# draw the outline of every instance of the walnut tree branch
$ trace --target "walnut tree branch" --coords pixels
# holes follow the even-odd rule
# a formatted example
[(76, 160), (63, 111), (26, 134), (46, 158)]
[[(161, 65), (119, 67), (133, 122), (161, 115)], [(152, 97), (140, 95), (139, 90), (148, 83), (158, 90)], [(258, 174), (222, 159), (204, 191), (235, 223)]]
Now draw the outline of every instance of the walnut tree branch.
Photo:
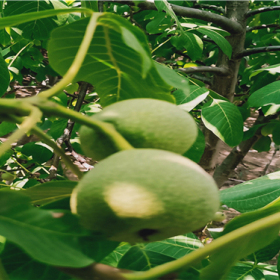
[(198, 8), (207, 9), (219, 12), (220, 13), (225, 14), (225, 10), (221, 7), (216, 6), (214, 5), (204, 4), (200, 4), (196, 3), (195, 5), (194, 3), (194, 8)]
[[(228, 179), (230, 174), (237, 166), (243, 159), (249, 151), (250, 149), (262, 135), (261, 132), (262, 127), (259, 127), (255, 133), (254, 136), (242, 142), (230, 152), (230, 153), (224, 160), (221, 165), (218, 166), (215, 170), (213, 177), (215, 180), (218, 186), (221, 187), (226, 180)], [(256, 120), (254, 124), (255, 125), (263, 124), (267, 123), (272, 119), (276, 119), (279, 114), (280, 113), (273, 115), (271, 115), (266, 117), (260, 114)]]
[(280, 6), (273, 6), (269, 7), (265, 7), (254, 10), (251, 10), (246, 13), (246, 16), (247, 18), (255, 15), (260, 13), (272, 11), (280, 10)]
[(265, 52), (280, 51), (280, 46), (269, 46), (267, 47), (262, 47), (249, 49), (237, 54), (236, 54), (234, 58), (237, 59), (254, 54), (261, 53), (261, 52)]
[[(194, 8), (183, 7), (176, 5), (171, 4), (171, 6), (174, 12), (177, 16), (189, 17), (203, 20), (209, 22), (211, 22), (218, 25), (225, 30), (233, 34), (238, 34), (243, 32), (243, 27), (237, 22), (220, 15), (206, 11), (199, 10)], [(148, 2), (142, 2), (138, 4), (138, 7), (144, 10), (157, 10), (156, 5), (155, 7), (154, 3)]]
[(200, 72), (210, 72), (225, 76), (229, 74), (229, 70), (227, 68), (221, 67), (204, 66), (200, 66), (198, 67), (180, 68), (178, 70), (187, 74), (195, 73)]
[(251, 32), (253, 30), (257, 30), (267, 28), (273, 28), (277, 29), (280, 28), (280, 25), (278, 24), (265, 24), (258, 26), (248, 27), (246, 30), (246, 32)]
[[(65, 143), (68, 149), (75, 157), (78, 161), (86, 162), (85, 161), (85, 160), (74, 151), (70, 142), (70, 139), (71, 135), (75, 122), (71, 121), (73, 120), (68, 120), (68, 122), (63, 134), (57, 140), (57, 144), (60, 148), (64, 142)], [(89, 84), (84, 82), (82, 82), (80, 86), (77, 101), (74, 108), (75, 111), (79, 112), (83, 103)], [(60, 158), (58, 154), (54, 154), (52, 165), (49, 171), (50, 173), (47, 179), (48, 180), (50, 180), (56, 177), (57, 173), (57, 169), (59, 164), (59, 158)]]

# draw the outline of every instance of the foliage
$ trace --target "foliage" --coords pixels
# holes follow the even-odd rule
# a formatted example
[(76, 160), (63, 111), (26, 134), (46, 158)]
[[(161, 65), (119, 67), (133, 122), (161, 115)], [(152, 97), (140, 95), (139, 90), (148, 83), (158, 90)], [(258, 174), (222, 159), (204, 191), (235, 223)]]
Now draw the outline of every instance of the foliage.
[[(233, 1), (158, 1), (154, 3), (142, 1), (124, 2), (35, 0), (37, 1), (1, 1), (0, 38), (0, 168), (2, 179), (0, 186), (0, 279), (65, 279), (97, 277), (101, 279), (159, 279), (165, 276), (171, 279), (202, 280), (279, 279), (276, 265), (267, 264), (280, 250), (278, 233), (280, 228), (279, 171), (220, 191), (221, 203), (242, 213), (232, 220), (222, 230), (212, 221), (202, 230), (208, 234), (207, 238), (198, 238), (199, 234), (188, 233), (157, 242), (133, 244), (115, 242), (93, 234), (82, 227), (77, 216), (71, 213), (69, 203), (71, 192), (83, 174), (81, 167), (88, 170), (92, 167), (81, 149), (78, 132), (81, 124), (105, 134), (118, 151), (132, 148), (130, 143), (109, 123), (90, 117), (112, 103), (135, 98), (151, 98), (167, 101), (190, 113), (200, 129), (196, 141), (184, 155), (198, 164), (212, 145), (207, 142), (211, 133), (234, 149), (227, 160), (215, 170), (214, 178), (219, 185), (243, 158), (250, 148), (265, 152), (280, 144), (279, 113), (279, 64), (279, 8), (274, 1), (259, 2)], [(250, 111), (258, 112), (258, 118), (253, 126), (244, 131), (244, 122), (250, 115)], [(120, 268), (111, 273), (110, 267)], [(102, 269), (96, 263), (103, 263)], [(126, 274), (124, 269), (132, 271)]]

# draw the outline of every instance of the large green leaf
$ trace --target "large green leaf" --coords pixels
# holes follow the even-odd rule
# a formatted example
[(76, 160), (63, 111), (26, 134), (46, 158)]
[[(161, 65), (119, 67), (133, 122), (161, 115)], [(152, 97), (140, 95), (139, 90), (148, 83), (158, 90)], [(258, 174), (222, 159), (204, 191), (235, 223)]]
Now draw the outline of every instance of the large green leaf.
[[(152, 98), (165, 100), (173, 102), (173, 98), (170, 94), (172, 87), (166, 84), (158, 73), (150, 56), (149, 48), (144, 33), (119, 16), (112, 14), (104, 14), (98, 18), (98, 24), (89, 49), (84, 62), (75, 79), (77, 81), (85, 81), (94, 85), (101, 99), (101, 104), (105, 106), (118, 101), (133, 98)], [(86, 18), (56, 29), (52, 32), (48, 47), (50, 63), (53, 68), (62, 75), (64, 75), (73, 61), (84, 35), (89, 19)]]
[(31, 201), (33, 204), (42, 206), (42, 205), (56, 201), (66, 197), (70, 197), (71, 194), (73, 189), (77, 184), (77, 182), (73, 181), (51, 181), (53, 182), (48, 182), (31, 187), (25, 190), (23, 190), (24, 194), (28, 195), (30, 197)]
[[(238, 235), (238, 238), (229, 239), (227, 243), (216, 251), (210, 258), (211, 262), (209, 266), (205, 267), (201, 272), (201, 280), (224, 280), (229, 273), (232, 266), (239, 260), (267, 246), (277, 238), (280, 229), (279, 218), (279, 204), (278, 204), (248, 213), (246, 213), (233, 219), (226, 225), (221, 238), (225, 237), (234, 232), (234, 230), (241, 228), (245, 226), (250, 227), (251, 223), (257, 222), (258, 226), (253, 228), (255, 229), (246, 234), (245, 233)], [(268, 218), (272, 222), (264, 226)], [(213, 242), (218, 242), (219, 238)]]
[(181, 31), (179, 36), (175, 36), (171, 38), (171, 42), (173, 46), (180, 50), (184, 49), (183, 48), (187, 51), (187, 55), (194, 61), (200, 58), (202, 54), (203, 47), (203, 43), (201, 39), (195, 34), (185, 31)]
[(190, 233), (185, 236), (179, 236), (160, 241), (144, 244), (135, 245), (128, 250), (121, 259), (117, 267), (139, 271), (143, 271), (164, 263), (180, 258), (185, 255), (188, 254), (197, 249), (203, 247), (202, 243), (198, 240), (194, 234)]
[(220, 191), (220, 198), (222, 203), (243, 213), (244, 212), (252, 211), (260, 208), (268, 204), (280, 196), (280, 171), (278, 171), (267, 175), (235, 186), (230, 188), (226, 189)]
[[(6, 27), (16, 26), (17, 25), (32, 21), (35, 21), (54, 16), (67, 14), (74, 13), (78, 13), (76, 12), (82, 13), (82, 12), (86, 13), (93, 12), (89, 10), (84, 8), (72, 8), (70, 9), (65, 9), (49, 10), (45, 10), (37, 12), (31, 12), (26, 14), (22, 14), (14, 15), (13, 16), (9, 15), (9, 16), (4, 18), (0, 18), (0, 29), (4, 29)], [(17, 1), (20, 2), (22, 1)]]
[[(4, 266), (7, 271), (10, 280), (31, 280), (35, 279), (42, 280), (62, 280), (71, 279), (73, 278), (61, 272), (54, 267), (46, 264), (40, 263), (34, 260), (20, 249), (19, 247), (9, 242), (6, 242), (4, 250), (0, 257)], [(91, 236), (85, 240), (84, 239), (80, 240), (82, 244), (86, 251), (85, 253), (92, 257), (98, 262), (99, 262), (118, 245), (118, 242), (106, 241), (98, 239), (94, 240)]]
[(0, 136), (3, 136), (9, 133), (14, 131), (17, 127), (18, 126), (14, 123), (3, 121), (0, 125)]
[(92, 264), (93, 260), (82, 253), (77, 237), (85, 235), (85, 233), (79, 226), (77, 218), (68, 211), (43, 210), (32, 206), (31, 205), (28, 197), (17, 191), (0, 190), (0, 234), (19, 246), (28, 254), (37, 261), (51, 265), (62, 266), (82, 267)]
[(214, 41), (220, 48), (229, 58), (230, 60), (232, 52), (232, 48), (230, 44), (222, 35), (217, 32), (206, 27), (200, 27), (197, 29), (195, 29), (199, 32), (205, 35), (206, 35)]
[[(34, 22), (25, 23), (18, 26), (23, 32), (23, 36), (27, 38), (38, 39), (47, 39), (52, 29), (58, 26), (57, 25), (54, 20), (58, 18), (51, 18), (39, 19)], [(38, 12), (53, 9), (52, 5), (46, 1), (38, 0), (33, 1), (8, 1), (5, 9), (4, 10), (5, 17), (16, 15), (20, 15), (25, 14), (31, 12)]]
[(2, 55), (0, 55), (0, 98), (5, 93), (9, 85), (10, 79), (9, 70), (8, 72), (8, 67)]
[(5, 243), (5, 249), (1, 255), (1, 259), (5, 269), (9, 276), (9, 280), (36, 280), (34, 279), (41, 280), (69, 280), (73, 278), (61, 272), (57, 269), (55, 267), (38, 262), (34, 260), (15, 245), (9, 242)]
[(33, 160), (34, 160), (39, 163), (43, 163), (48, 161), (53, 155), (53, 153), (52, 151), (46, 144), (38, 142), (30, 142), (26, 144), (25, 144), (22, 149), (22, 153), (28, 156), (32, 156)]
[(118, 264), (118, 267), (121, 268), (138, 271), (143, 271), (148, 270), (154, 267), (171, 261), (175, 259), (174, 258), (166, 256), (166, 255), (151, 251), (147, 250), (146, 251), (144, 246), (138, 245), (140, 246), (134, 246), (130, 248), (122, 258)]
[(227, 101), (223, 100), (215, 99), (211, 99), (213, 100), (203, 106), (201, 115), (204, 125), (210, 130), (218, 137), (227, 144), (232, 147), (237, 145), (241, 142), (243, 135), (243, 120), (240, 112), (235, 105)]
[(112, 266), (117, 267), (119, 262), (124, 255), (131, 247), (131, 245), (127, 243), (123, 242), (112, 252), (102, 260), (102, 263), (105, 264)]
[(251, 107), (257, 107), (255, 108), (261, 107), (267, 105), (271, 105), (280, 104), (280, 81), (276, 81), (276, 82), (271, 83), (252, 93), (248, 100), (248, 105)]
[(272, 243), (265, 247), (250, 255), (245, 258), (249, 260), (250, 260), (254, 262), (265, 262), (269, 261), (279, 253), (280, 249), (280, 237), (278, 236)]
[(244, 280), (248, 279), (255, 280), (264, 280), (264, 275), (260, 269), (250, 266), (245, 266), (245, 265), (243, 266), (235, 266), (231, 269), (229, 274), (226, 279), (227, 280)]

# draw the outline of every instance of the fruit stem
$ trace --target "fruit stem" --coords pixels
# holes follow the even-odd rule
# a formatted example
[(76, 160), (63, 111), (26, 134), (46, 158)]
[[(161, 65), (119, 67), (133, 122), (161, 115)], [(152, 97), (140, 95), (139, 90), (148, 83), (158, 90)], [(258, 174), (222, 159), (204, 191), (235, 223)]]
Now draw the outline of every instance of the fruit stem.
[(84, 60), (86, 56), (92, 40), (97, 24), (97, 20), (100, 15), (102, 15), (102, 13), (93, 13), (90, 19), (88, 24), (81, 44), (75, 57), (75, 58), (70, 67), (66, 73), (63, 79), (56, 84), (51, 88), (41, 93), (40, 96), (45, 98), (49, 98), (59, 93), (70, 83), (71, 83), (76, 76), (81, 67)]
[(250, 236), (251, 234), (255, 234), (271, 227), (279, 226), (280, 220), (280, 213), (277, 213), (264, 218), (263, 218), (251, 223), (246, 225), (220, 237), (204, 247), (197, 250), (181, 258), (171, 262), (164, 264), (160, 265), (145, 272), (138, 272), (122, 274), (125, 279), (132, 280), (140, 280), (157, 279), (162, 276), (191, 266), (211, 255), (223, 247), (242, 239), (247, 236)]
[(87, 126), (95, 129), (100, 132), (101, 132), (107, 136), (118, 151), (132, 149), (134, 148), (121, 134), (117, 132), (111, 124), (96, 120), (77, 112), (64, 107), (54, 102), (48, 100), (40, 96), (36, 96), (29, 99), (29, 103), (31, 101), (33, 105), (38, 107), (45, 113), (50, 115), (59, 117), (68, 118), (76, 122)]

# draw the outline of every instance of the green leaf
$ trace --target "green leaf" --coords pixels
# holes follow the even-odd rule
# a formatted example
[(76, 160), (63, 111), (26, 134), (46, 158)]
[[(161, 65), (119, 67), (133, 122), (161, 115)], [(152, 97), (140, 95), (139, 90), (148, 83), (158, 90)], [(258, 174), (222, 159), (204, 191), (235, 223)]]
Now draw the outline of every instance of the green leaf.
[[(265, 247), (271, 243), (277, 238), (280, 227), (279, 223), (277, 226), (267, 226), (265, 227), (259, 226), (257, 230), (246, 235), (240, 235), (240, 237), (233, 240), (229, 240), (227, 244), (218, 249), (210, 258), (211, 264), (202, 270), (200, 275), (202, 280), (220, 280), (225, 279), (225, 276), (229, 273), (232, 266), (239, 260), (245, 257), (249, 254), (253, 253)], [(223, 236), (233, 231), (251, 223), (279, 212), (279, 205), (272, 205), (274, 206), (261, 209), (248, 213), (246, 213), (231, 220), (225, 227), (223, 232)]]
[(166, 256), (167, 255), (157, 253), (147, 250), (145, 250), (145, 247), (135, 245), (131, 248), (126, 253), (122, 258), (118, 264), (118, 267), (121, 268), (131, 270), (142, 271), (151, 269), (151, 268), (159, 265), (165, 263), (172, 261), (174, 258)]
[(189, 91), (187, 92), (180, 89), (181, 90), (177, 90), (173, 93), (174, 97), (175, 95), (176, 103), (180, 108), (189, 112), (205, 99), (208, 95), (209, 94), (209, 90), (203, 87), (202, 87), (195, 85), (191, 85)]
[[(36, 21), (41, 19), (59, 15), (63, 14), (67, 14), (79, 12), (89, 12), (89, 10), (88, 9), (78, 8), (72, 8), (70, 9), (66, 9), (48, 10), (32, 12), (24, 14), (20, 14), (12, 16), (11, 15), (7, 17), (3, 18), (0, 18), (0, 29), (4, 29), (6, 27), (16, 26), (20, 24), (32, 21)], [(16, 2), (20, 2), (22, 1), (18, 1)]]
[(280, 171), (278, 171), (250, 181), (234, 186), (230, 188), (226, 189), (220, 191), (220, 198), (222, 203), (230, 207), (235, 209), (241, 213), (255, 210), (260, 208), (268, 204), (280, 196)]
[(13, 154), (13, 150), (9, 149), (9, 150), (0, 156), (0, 168), (5, 165), (7, 161), (11, 156)]
[(214, 41), (219, 47), (229, 58), (230, 60), (232, 52), (232, 48), (230, 44), (222, 35), (215, 31), (207, 28), (208, 27), (200, 27), (196, 29), (199, 32), (205, 35), (206, 35)]
[(264, 126), (264, 124), (260, 124), (258, 125), (253, 125), (249, 130), (245, 131), (243, 135), (243, 140), (241, 141), (245, 141), (250, 138), (253, 137), (259, 128)]
[(180, 50), (185, 49), (186, 49), (188, 57), (189, 56), (194, 61), (201, 57), (203, 48), (203, 43), (201, 39), (196, 35), (186, 31), (180, 32), (180, 36), (176, 36), (171, 38), (171, 42), (173, 46)]
[(154, 242), (146, 244), (142, 244), (136, 245), (130, 248), (123, 256), (118, 264), (118, 267), (132, 270), (141, 271), (147, 270), (158, 265), (180, 258), (185, 255), (188, 254), (197, 249), (203, 247), (202, 243), (196, 238), (194, 234), (190, 233), (185, 236), (179, 236), (167, 239), (162, 241)]
[(257, 280), (264, 280), (264, 275), (260, 269), (249, 266), (234, 266), (230, 271), (229, 275), (227, 276), (226, 280), (244, 280), (248, 279)]
[[(145, 36), (142, 31), (132, 25), (124, 19), (114, 14), (104, 14), (98, 18), (98, 24), (87, 55), (84, 62), (77, 75), (74, 81), (85, 81), (94, 85), (101, 99), (101, 104), (105, 106), (118, 101), (133, 98), (145, 97), (165, 100), (173, 102), (173, 97), (170, 95), (171, 87), (167, 85), (158, 73), (150, 57), (150, 51)], [(64, 75), (71, 64), (81, 42), (89, 19), (86, 18), (56, 29), (52, 33), (49, 43), (48, 52), (51, 66), (60, 74)], [(73, 31), (75, 35), (73, 38)]]
[(263, 106), (268, 105), (280, 104), (280, 81), (276, 81), (276, 82), (271, 83), (252, 93), (248, 100), (248, 104), (251, 108), (252, 107), (258, 108)]
[(280, 64), (274, 64), (276, 65), (271, 65), (267, 67), (264, 67), (260, 69), (256, 70), (251, 74), (249, 78), (251, 79), (253, 77), (264, 71), (267, 71), (272, 74), (280, 73)]
[(81, 251), (80, 245), (78, 243), (77, 237), (85, 234), (81, 229), (75, 216), (66, 211), (44, 210), (31, 206), (30, 202), (28, 197), (22, 194), (22, 192), (12, 191), (0, 190), (0, 234), (19, 246), (29, 255), (36, 260), (50, 265), (61, 266), (82, 267), (92, 264), (93, 260), (84, 255)]
[(145, 246), (145, 250), (148, 250), (157, 253), (163, 254), (167, 256), (171, 257), (175, 259), (178, 259), (202, 247), (203, 247), (203, 245), (199, 239), (192, 233), (190, 233), (186, 235), (187, 236), (182, 235), (167, 239), (166, 240), (149, 243)]
[(54, 202), (61, 199), (66, 197), (70, 197), (72, 191), (77, 184), (77, 182), (73, 181), (51, 181), (53, 182), (48, 182), (31, 187), (23, 191), (24, 194), (29, 196), (33, 204), (42, 206), (42, 205)]
[(256, 143), (254, 144), (252, 148), (258, 151), (258, 152), (262, 152), (266, 151), (266, 152), (270, 150), (271, 140), (272, 139), (268, 136), (262, 136), (262, 137), (258, 139)]
[[(154, 62), (154, 64), (158, 72), (164, 81), (168, 84), (172, 86), (174, 87), (172, 88), (179, 89), (182, 93), (184, 95), (188, 95), (190, 91), (189, 81), (186, 77), (179, 74), (170, 68), (166, 66), (156, 62)], [(173, 94), (174, 96), (174, 91)]]
[(180, 36), (178, 37), (172, 37), (171, 42), (175, 47), (180, 49), (183, 47), (186, 49), (187, 53), (193, 61), (201, 57), (203, 48), (203, 43), (201, 39), (196, 35), (186, 31), (184, 31), (181, 24), (173, 10), (171, 6), (166, 0), (161, 0), (163, 1), (154, 1), (154, 3), (157, 8), (160, 12), (164, 10), (166, 13), (168, 15), (175, 20), (178, 27), (180, 31)]
[(269, 261), (279, 253), (280, 249), (280, 237), (277, 237), (272, 243), (265, 247), (246, 257), (246, 259), (250, 260), (254, 262), (265, 262)]
[(199, 128), (198, 130), (198, 134), (197, 138), (194, 143), (188, 151), (182, 155), (188, 158), (197, 163), (199, 162), (204, 152), (205, 146), (205, 139), (203, 134), (201, 130)]
[(48, 132), (49, 136), (50, 135), (56, 140), (61, 136), (62, 136), (67, 125), (68, 121), (67, 119), (62, 119), (60, 118), (56, 120), (52, 123), (50, 130)]
[(10, 81), (10, 75), (8, 69), (8, 67), (3, 57), (0, 54), (0, 97), (2, 97), (6, 91), (9, 85)]
[(49, 147), (42, 143), (38, 142), (29, 142), (22, 147), (22, 153), (28, 156), (32, 156), (33, 160), (34, 160), (39, 163), (43, 163), (48, 161), (53, 155), (53, 152), (51, 151)]
[[(57, 25), (54, 20), (57, 18), (38, 19), (34, 22), (25, 23), (18, 26), (18, 28), (22, 30), (24, 38), (41, 39), (47, 39), (52, 29), (58, 26)], [(20, 15), (25, 14), (29, 12), (38, 12), (53, 9), (53, 6), (46, 1), (38, 0), (33, 1), (8, 1), (6, 6), (4, 10), (5, 17), (16, 15)]]
[(168, 28), (172, 25), (174, 21), (169, 18), (171, 17), (166, 17), (166, 14), (164, 13), (158, 13), (154, 18), (154, 19), (149, 22), (146, 26), (146, 29), (148, 33), (152, 34), (156, 34), (162, 32)]
[(30, 280), (34, 279), (41, 280), (69, 280), (73, 278), (61, 272), (57, 269), (55, 267), (38, 262), (34, 260), (23, 251), (15, 245), (9, 242), (6, 242), (4, 251), (1, 255), (1, 259), (6, 271), (9, 275), (9, 280)]
[(17, 125), (13, 123), (4, 121), (0, 124), (0, 136), (3, 136), (13, 131), (17, 128)]
[(0, 30), (0, 44), (6, 47), (7, 46), (9, 45), (11, 41), (11, 37), (10, 36), (5, 29), (1, 29), (3, 30)]
[(241, 142), (243, 135), (243, 120), (241, 115), (239, 111), (236, 106), (229, 102), (222, 100), (217, 99), (213, 99), (212, 101), (203, 106), (201, 114), (202, 120), (206, 127), (210, 130), (218, 137), (227, 144), (232, 147), (236, 146)]
[(102, 263), (105, 264), (115, 267), (117, 267), (119, 262), (124, 255), (131, 247), (131, 245), (127, 243), (123, 242), (112, 252), (108, 255), (102, 260)]

